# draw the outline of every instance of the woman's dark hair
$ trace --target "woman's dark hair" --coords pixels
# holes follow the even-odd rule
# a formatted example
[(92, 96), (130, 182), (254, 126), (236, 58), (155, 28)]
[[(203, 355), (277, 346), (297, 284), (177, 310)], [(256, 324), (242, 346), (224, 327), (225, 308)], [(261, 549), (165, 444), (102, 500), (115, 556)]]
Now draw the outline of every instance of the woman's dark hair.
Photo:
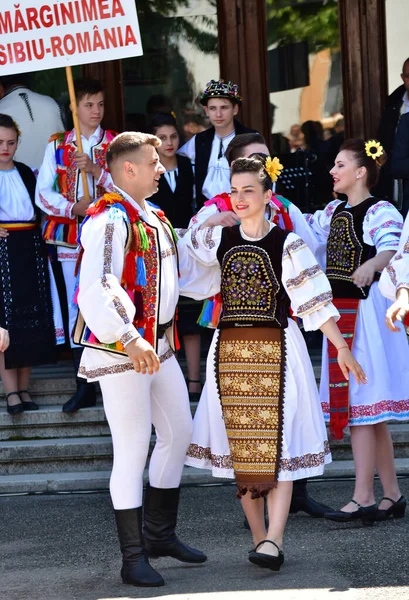
[(263, 154), (253, 154), (247, 158), (237, 158), (231, 165), (231, 179), (234, 174), (247, 173), (257, 174), (264, 191), (272, 190), (272, 181), (265, 169), (265, 163), (267, 156)]
[(378, 181), (380, 169), (387, 160), (387, 156), (384, 150), (381, 156), (375, 159), (367, 155), (365, 148), (366, 143), (363, 139), (349, 139), (344, 142), (340, 148), (340, 152), (345, 150), (353, 154), (357, 168), (365, 167), (367, 171), (367, 185), (369, 189), (373, 188)]
[(17, 136), (18, 140), (20, 136), (20, 132), (16, 123), (9, 115), (4, 114), (0, 114), (0, 127), (6, 128), (8, 129), (12, 129), (16, 132)]
[(175, 117), (170, 113), (156, 113), (152, 118), (150, 126), (151, 130), (151, 133), (156, 134), (156, 130), (160, 127), (165, 126), (173, 126), (178, 132), (177, 123)]

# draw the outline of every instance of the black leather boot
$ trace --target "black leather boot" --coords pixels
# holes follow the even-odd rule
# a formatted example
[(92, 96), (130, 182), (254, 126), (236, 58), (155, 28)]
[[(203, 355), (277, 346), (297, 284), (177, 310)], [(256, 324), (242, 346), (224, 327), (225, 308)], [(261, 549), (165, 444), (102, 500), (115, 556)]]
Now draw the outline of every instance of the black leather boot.
[[(77, 390), (73, 396), (62, 406), (62, 411), (66, 413), (73, 413), (83, 408), (92, 407), (96, 405), (96, 395), (95, 386), (93, 383), (89, 383), (83, 378), (76, 377)], [(77, 375), (80, 364), (83, 348), (73, 348), (72, 351), (75, 372)]]
[(144, 506), (144, 526), (143, 530), (146, 549), (150, 558), (169, 556), (186, 563), (203, 563), (207, 560), (207, 556), (202, 552), (182, 543), (177, 537), (175, 533), (176, 526), (180, 492), (180, 488), (162, 489), (152, 487), (148, 484), (146, 490)]
[(324, 518), (325, 514), (332, 510), (331, 508), (316, 501), (308, 495), (307, 488), (307, 479), (303, 479), (294, 481), (293, 491), (289, 513), (297, 513), (298, 511), (302, 511), (315, 518)]
[(164, 581), (161, 575), (149, 564), (143, 538), (142, 529), (142, 507), (125, 510), (114, 510), (123, 562), (121, 572), (123, 583), (143, 587), (158, 587), (164, 585)]

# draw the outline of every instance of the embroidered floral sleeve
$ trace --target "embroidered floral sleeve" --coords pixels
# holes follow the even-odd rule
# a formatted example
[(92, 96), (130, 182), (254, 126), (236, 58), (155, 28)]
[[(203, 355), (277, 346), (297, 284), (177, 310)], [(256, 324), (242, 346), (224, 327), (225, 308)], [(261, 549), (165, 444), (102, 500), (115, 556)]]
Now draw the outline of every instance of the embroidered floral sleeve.
[(183, 244), (187, 249), (191, 256), (197, 261), (202, 263), (206, 266), (218, 265), (217, 256), (217, 251), (220, 244), (222, 231), (222, 226), (211, 227), (207, 227), (201, 230), (199, 225), (194, 226), (189, 228), (183, 238)]
[(377, 253), (387, 250), (397, 251), (403, 226), (403, 218), (395, 207), (387, 201), (380, 201), (371, 207), (366, 214), (363, 225), (363, 234), (364, 242), (372, 246), (376, 247)]
[(290, 232), (284, 245), (282, 265), (282, 281), (291, 301), (291, 306), (295, 315), (303, 319), (305, 330), (315, 330), (322, 326), (330, 317), (339, 318), (338, 313), (332, 303), (332, 292), (328, 279), (317, 262), (315, 257), (302, 239)]
[(79, 307), (86, 323), (91, 331), (101, 342), (110, 344), (119, 340), (125, 345), (140, 335), (132, 324), (135, 312), (135, 306), (126, 292), (120, 285), (124, 261), (124, 252), (127, 236), (127, 229), (121, 212), (113, 209), (86, 221), (82, 229), (81, 240), (84, 251), (81, 267), (78, 301)]
[(406, 218), (399, 244), (397, 253), (395, 254), (386, 268), (382, 273), (379, 285), (379, 289), (384, 296), (392, 300), (396, 300), (396, 293), (401, 287), (409, 289), (409, 218)]
[(113, 191), (114, 186), (113, 181), (111, 175), (107, 170), (101, 169), (101, 173), (100, 177), (97, 182), (97, 185), (104, 188), (107, 192), (109, 192)]
[(39, 171), (37, 182), (35, 197), (35, 201), (37, 205), (44, 212), (49, 215), (72, 219), (76, 217), (71, 212), (73, 204), (64, 198), (64, 196), (53, 189), (56, 176), (56, 167), (54, 142), (50, 142), (47, 146), (43, 162)]
[(215, 251), (211, 244), (215, 243), (213, 239), (208, 239), (204, 242), (205, 248), (200, 259), (196, 254), (200, 249), (200, 245), (196, 238), (194, 243), (192, 243), (192, 234), (195, 230), (187, 230), (183, 238), (179, 238), (177, 248), (178, 248), (180, 276), (179, 281), (180, 294), (196, 300), (203, 300), (215, 295), (220, 292), (220, 268), (217, 260), (213, 262), (205, 262), (206, 252)]
[(303, 214), (306, 222), (319, 244), (326, 244), (329, 234), (331, 220), (335, 210), (341, 201), (339, 200), (334, 200), (327, 205), (325, 209), (319, 210), (312, 214)]

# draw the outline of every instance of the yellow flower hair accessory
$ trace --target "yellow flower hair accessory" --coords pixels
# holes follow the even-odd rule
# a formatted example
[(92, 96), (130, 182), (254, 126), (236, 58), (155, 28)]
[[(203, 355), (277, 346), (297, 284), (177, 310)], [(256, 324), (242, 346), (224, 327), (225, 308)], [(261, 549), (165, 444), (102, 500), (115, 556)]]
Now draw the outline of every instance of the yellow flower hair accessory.
[(274, 182), (276, 182), (278, 178), (281, 174), (281, 172), (284, 168), (277, 157), (271, 158), (271, 156), (268, 156), (265, 162), (265, 169), (270, 178)]
[(170, 113), (175, 120), (176, 120), (176, 115), (174, 111), (171, 111)]
[(16, 129), (18, 138), (22, 137), (21, 136), (21, 130), (19, 128), (18, 124), (13, 120), (14, 125)]
[(365, 151), (367, 156), (372, 158), (374, 160), (382, 156), (384, 152), (383, 148), (381, 144), (375, 140), (371, 140), (365, 143)]

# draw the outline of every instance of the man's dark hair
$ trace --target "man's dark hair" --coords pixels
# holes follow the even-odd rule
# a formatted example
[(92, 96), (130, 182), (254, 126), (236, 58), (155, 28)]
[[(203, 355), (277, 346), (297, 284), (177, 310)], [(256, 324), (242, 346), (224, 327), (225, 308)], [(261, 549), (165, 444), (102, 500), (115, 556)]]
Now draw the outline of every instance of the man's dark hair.
[(75, 93), (77, 105), (85, 96), (94, 96), (101, 92), (104, 92), (104, 89), (100, 81), (93, 79), (83, 77), (85, 78), (79, 78), (75, 80)]
[(408, 63), (409, 65), (409, 57), (404, 61), (402, 69), (402, 73), (404, 73), (405, 67)]
[(257, 143), (262, 144), (266, 144), (265, 139), (261, 134), (257, 133), (246, 133), (237, 135), (231, 141), (227, 147), (225, 154), (225, 156), (230, 166), (234, 160), (235, 160), (243, 155), (243, 149), (251, 144)]
[(144, 145), (150, 145), (156, 148), (156, 147), (160, 146), (161, 142), (156, 136), (149, 134), (138, 132), (125, 132), (116, 136), (109, 145), (106, 154), (106, 159), (108, 168), (111, 168), (114, 163), (120, 158), (124, 158), (128, 155), (140, 149)]

